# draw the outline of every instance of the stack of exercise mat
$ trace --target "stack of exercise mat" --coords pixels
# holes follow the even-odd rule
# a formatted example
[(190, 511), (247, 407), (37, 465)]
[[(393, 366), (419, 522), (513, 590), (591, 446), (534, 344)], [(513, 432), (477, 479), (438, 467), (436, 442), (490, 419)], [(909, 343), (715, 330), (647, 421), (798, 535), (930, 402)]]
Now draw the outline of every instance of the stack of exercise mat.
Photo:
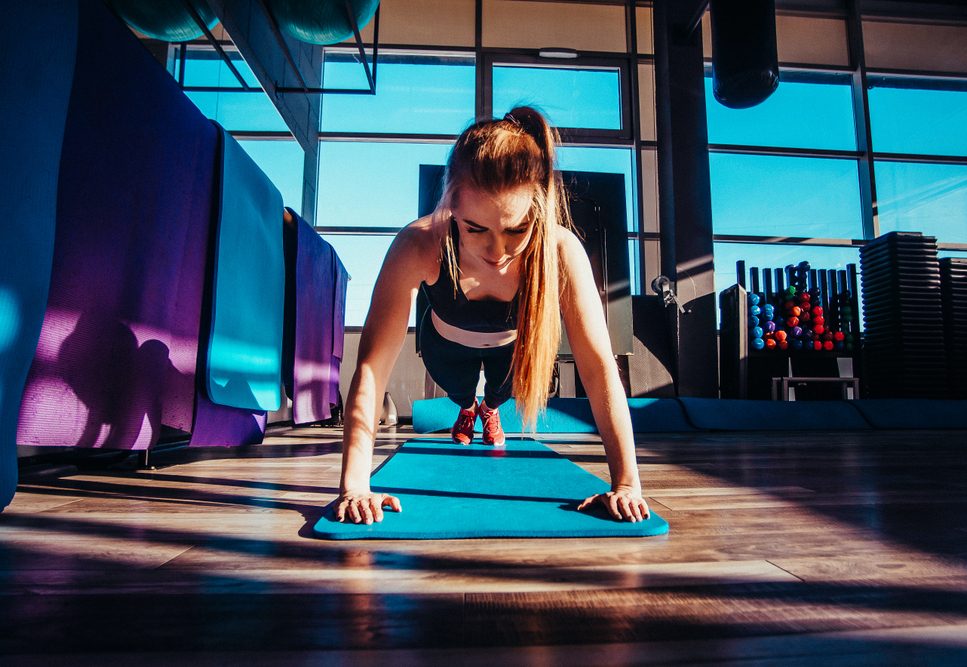
[(944, 327), (943, 336), (947, 349), (947, 364), (950, 398), (967, 398), (967, 258), (943, 258), (939, 260), (941, 280), (941, 297)]
[(146, 450), (157, 444), (163, 432), (189, 439), (192, 446), (236, 446), (261, 442), (269, 413), (282, 407), (284, 383), (297, 423), (325, 420), (337, 402), (347, 273), (330, 245), (294, 212), (285, 228), (281, 193), (231, 135), (203, 115), (128, 28), (99, 1), (51, 0), (40, 3), (19, 3), (0, 25), (0, 63), (16, 63), (24, 57), (30, 67), (0, 67), (0, 82), (25, 94), (0, 97), (2, 125), (23, 130), (0, 144), (0, 167), (10, 178), (0, 186), (4, 260), (0, 270), (0, 510), (12, 497), (17, 475), (17, 445)]
[(936, 239), (916, 232), (890, 232), (868, 243), (860, 251), (865, 330), (864, 343), (865, 395), (874, 398), (943, 398), (948, 397), (947, 350), (942, 333), (944, 313), (942, 305), (940, 265), (938, 260)]

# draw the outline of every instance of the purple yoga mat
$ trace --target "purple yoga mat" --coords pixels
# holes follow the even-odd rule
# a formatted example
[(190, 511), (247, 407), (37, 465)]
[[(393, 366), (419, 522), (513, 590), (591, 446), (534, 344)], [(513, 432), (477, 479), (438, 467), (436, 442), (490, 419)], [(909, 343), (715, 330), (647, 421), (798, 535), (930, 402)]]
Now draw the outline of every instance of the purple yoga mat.
[(77, 61), (62, 152), (53, 269), (47, 309), (36, 354), (22, 402), (18, 444), (144, 449), (156, 441), (162, 423), (187, 431), (191, 426), (203, 274), (210, 227), (215, 130), (184, 96), (170, 76), (101, 3), (82, 3)]
[(287, 390), (293, 402), (293, 421), (297, 424), (311, 423), (331, 418), (331, 407), (339, 403), (339, 366), (342, 356), (344, 324), (346, 271), (331, 244), (321, 238), (309, 223), (290, 210), (296, 220), (295, 247), (289, 244), (287, 258), (290, 263), (295, 262), (294, 271), (289, 272), (288, 325), (286, 335), (291, 338), (286, 357), (292, 368), (285, 371)]
[[(80, 2), (78, 55), (61, 160), (51, 285), (42, 330), (21, 403), (18, 444), (145, 449), (157, 441), (161, 424), (186, 431), (199, 426), (195, 417), (196, 365), (212, 216), (216, 129), (182, 93), (173, 79), (128, 30), (99, 2)], [(229, 436), (236, 433), (223, 416), (209, 421), (202, 410), (202, 427), (222, 427)], [(253, 414), (244, 412), (234, 417), (247, 425)]]

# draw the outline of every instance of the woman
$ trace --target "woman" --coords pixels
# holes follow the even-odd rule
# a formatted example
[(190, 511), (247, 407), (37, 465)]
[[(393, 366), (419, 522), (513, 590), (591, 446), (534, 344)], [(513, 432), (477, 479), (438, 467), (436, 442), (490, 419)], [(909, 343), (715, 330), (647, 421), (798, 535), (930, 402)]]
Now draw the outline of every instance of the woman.
[[(471, 443), (476, 417), (482, 418), (484, 444), (499, 446), (505, 441), (496, 408), (513, 394), (524, 424), (535, 424), (538, 412), (546, 406), (553, 368), (559, 346), (561, 315), (606, 453), (612, 480), (612, 490), (583, 500), (580, 511), (599, 503), (617, 520), (639, 521), (649, 517), (638, 475), (630, 416), (589, 262), (582, 245), (570, 228), (570, 217), (559, 174), (554, 171), (556, 135), (539, 111), (519, 106), (502, 119), (475, 123), (458, 138), (448, 161), (444, 193), (434, 213), (405, 227), (392, 244), (377, 280), (359, 348), (358, 363), (347, 399), (341, 484), (336, 512), (338, 520), (369, 523), (383, 519), (383, 508), (401, 511), (399, 498), (371, 491), (369, 483), (378, 406), (406, 335), (411, 305), (418, 290), (422, 289), (431, 306), (421, 328), (420, 352), (431, 376), (461, 408), (451, 433), (454, 442)], [(474, 395), (482, 364), (486, 383), (483, 402), (478, 404)]]

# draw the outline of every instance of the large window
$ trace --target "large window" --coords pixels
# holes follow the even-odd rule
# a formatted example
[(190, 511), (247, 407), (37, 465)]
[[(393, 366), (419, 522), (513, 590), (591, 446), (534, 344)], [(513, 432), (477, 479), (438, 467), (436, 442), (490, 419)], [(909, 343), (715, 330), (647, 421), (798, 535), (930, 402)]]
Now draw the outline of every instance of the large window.
[(750, 109), (730, 110), (719, 104), (712, 94), (710, 77), (705, 80), (710, 152), (709, 158), (717, 293), (736, 282), (735, 264), (740, 259), (757, 268), (777, 268), (806, 261), (817, 269), (839, 269), (858, 261), (858, 250), (850, 245), (855, 240), (864, 238), (864, 213), (862, 203), (860, 168), (865, 168), (858, 153), (851, 78), (836, 72), (781, 71), (779, 88), (763, 103)]
[(940, 244), (967, 244), (967, 130), (967, 81), (918, 81), (914, 78), (879, 76), (870, 78), (876, 84), (869, 94), (880, 234), (895, 231), (918, 231), (937, 238)]
[[(355, 328), (364, 324), (375, 282), (385, 254), (398, 230), (419, 217), (420, 165), (444, 165), (454, 139), (474, 118), (476, 99), (476, 68), (474, 55), (449, 53), (381, 52), (378, 65), (376, 95), (328, 94), (322, 101), (320, 156), (316, 224), (340, 254), (352, 278), (348, 286), (346, 324)], [(355, 54), (339, 49), (325, 54), (324, 81), (327, 88), (368, 88), (363, 70)]]

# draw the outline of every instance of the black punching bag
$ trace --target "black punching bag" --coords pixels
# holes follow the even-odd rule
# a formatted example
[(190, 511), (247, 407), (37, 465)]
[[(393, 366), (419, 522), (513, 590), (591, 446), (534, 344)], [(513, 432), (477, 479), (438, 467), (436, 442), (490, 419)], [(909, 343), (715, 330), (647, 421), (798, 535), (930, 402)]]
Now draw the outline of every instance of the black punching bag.
[(779, 76), (775, 20), (775, 0), (710, 0), (713, 89), (714, 96), (724, 106), (737, 109), (750, 107), (765, 101), (778, 86)]

